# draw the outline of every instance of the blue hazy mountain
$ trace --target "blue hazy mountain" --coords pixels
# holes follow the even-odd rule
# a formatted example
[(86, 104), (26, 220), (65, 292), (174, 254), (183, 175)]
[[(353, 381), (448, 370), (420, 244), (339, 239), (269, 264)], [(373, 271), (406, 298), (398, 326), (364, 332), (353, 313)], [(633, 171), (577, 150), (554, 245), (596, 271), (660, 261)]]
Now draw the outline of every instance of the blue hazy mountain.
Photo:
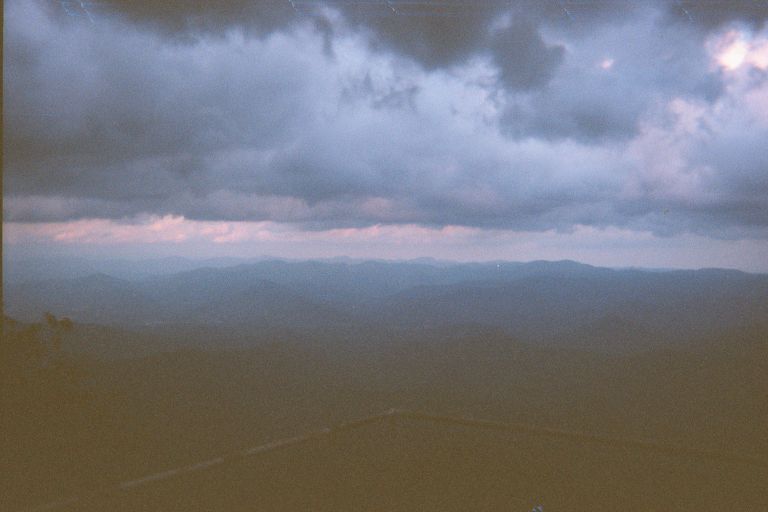
[(427, 262), (338, 262), (270, 260), (226, 267), (205, 267), (181, 272), (124, 279), (102, 273), (70, 279), (48, 279), (4, 284), (6, 312), (17, 319), (33, 321), (45, 310), (83, 322), (134, 328), (143, 326), (185, 324), (254, 327), (278, 326), (302, 329), (322, 327), (346, 332), (353, 327), (372, 339), (382, 332), (418, 328), (440, 328), (460, 324), (474, 324), (497, 329), (522, 340), (608, 350), (618, 350), (677, 344), (749, 326), (768, 316), (768, 276), (716, 269), (673, 271), (614, 270), (565, 261), (561, 262), (442, 264)]

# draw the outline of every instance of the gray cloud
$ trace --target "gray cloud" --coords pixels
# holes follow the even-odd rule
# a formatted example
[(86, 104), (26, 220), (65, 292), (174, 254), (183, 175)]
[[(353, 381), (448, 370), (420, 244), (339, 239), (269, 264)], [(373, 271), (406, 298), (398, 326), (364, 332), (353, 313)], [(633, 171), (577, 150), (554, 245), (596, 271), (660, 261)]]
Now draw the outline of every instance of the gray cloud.
[(317, 58), (280, 39), (258, 55), (233, 50), (228, 41), (210, 41), (187, 45), (169, 45), (145, 33), (137, 33), (117, 24), (81, 25), (62, 28), (48, 20), (40, 10), (18, 4), (9, 17), (4, 58), (7, 71), (4, 86), (6, 95), (5, 120), (10, 127), (5, 138), (8, 186), (20, 192), (64, 190), (69, 193), (97, 190), (119, 194), (141, 185), (131, 185), (137, 172), (153, 176), (153, 184), (159, 174), (182, 178), (198, 168), (201, 154), (229, 147), (269, 147), (296, 134), (302, 122), (297, 112), (311, 110), (311, 72), (321, 72)]
[[(6, 4), (4, 185), (6, 221), (48, 221), (93, 217), (120, 218), (143, 214), (176, 214), (195, 219), (264, 220), (298, 223), (307, 228), (407, 223), (569, 231), (579, 224), (647, 230), (662, 234), (693, 232), (715, 236), (768, 235), (766, 167), (768, 131), (758, 103), (768, 90), (766, 76), (756, 71), (735, 81), (713, 67), (705, 46), (707, 35), (696, 26), (670, 22), (663, 11), (651, 8), (597, 13), (589, 34), (580, 33), (552, 14), (506, 18), (503, 10), (487, 9), (459, 27), (455, 18), (436, 19), (387, 17), (375, 22), (342, 12), (324, 18), (331, 25), (321, 30), (312, 18), (270, 22), (258, 38), (220, 29), (214, 37), (204, 31), (230, 26), (228, 16), (214, 17), (209, 28), (183, 22), (192, 11), (147, 6), (125, 7), (131, 23), (110, 18), (95, 23), (63, 22), (37, 4), (17, 1)], [(166, 37), (189, 26), (196, 37)], [(682, 103), (681, 111), (669, 112), (672, 99)]]
[[(638, 8), (632, 21), (594, 26), (589, 38), (580, 40), (568, 50), (563, 65), (553, 70), (554, 74), (544, 87), (537, 88), (528, 94), (511, 94), (504, 118), (505, 132), (514, 137), (540, 136), (548, 139), (571, 138), (587, 142), (627, 138), (636, 135), (640, 119), (654, 104), (674, 96), (694, 97), (714, 101), (722, 91), (720, 79), (711, 69), (702, 34), (690, 25), (679, 26), (667, 23), (658, 10)], [(554, 37), (565, 37), (565, 32), (555, 32)]]
[(202, 2), (185, 0), (171, 0), (159, 2), (148, 0), (112, 0), (105, 4), (111, 12), (118, 14), (131, 22), (154, 29), (166, 36), (176, 39), (192, 39), (211, 34), (221, 35), (234, 28), (258, 35), (267, 35), (276, 30), (284, 29), (296, 21), (296, 12), (286, 0), (211, 0)]
[(502, 83), (509, 89), (529, 89), (539, 87), (549, 82), (556, 68), (563, 60), (564, 48), (559, 45), (547, 45), (542, 39), (536, 28), (523, 22), (513, 22), (510, 26), (503, 28), (492, 35), (490, 46), (494, 61), (499, 70), (499, 76)]
[(750, 0), (712, 0), (708, 1), (686, 0), (677, 0), (664, 3), (670, 18), (692, 23), (709, 30), (716, 28), (725, 23), (736, 21), (747, 23), (758, 30), (768, 18), (768, 6), (765, 2)]
[(352, 25), (372, 33), (374, 46), (383, 47), (413, 59), (428, 69), (434, 69), (459, 63), (479, 51), (483, 46), (488, 36), (489, 27), (495, 17), (505, 10), (505, 5), (500, 2), (490, 2), (468, 9), (447, 9), (447, 13), (435, 8), (425, 12), (408, 12), (408, 5), (399, 5), (394, 1), (398, 14), (392, 14), (384, 3), (375, 8), (384, 12), (376, 12), (369, 9), (362, 9), (356, 4), (341, 4), (345, 15)]

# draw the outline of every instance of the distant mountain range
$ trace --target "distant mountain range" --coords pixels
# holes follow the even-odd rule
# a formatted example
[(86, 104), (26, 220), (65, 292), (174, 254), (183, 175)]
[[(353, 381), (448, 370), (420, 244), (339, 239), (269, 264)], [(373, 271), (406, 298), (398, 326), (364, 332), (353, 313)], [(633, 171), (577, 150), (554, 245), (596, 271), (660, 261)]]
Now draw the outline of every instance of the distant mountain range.
[(46, 311), (81, 322), (136, 329), (164, 326), (203, 325), (243, 331), (272, 328), (290, 328), (298, 331), (335, 330), (344, 335), (375, 339), (385, 332), (416, 329), (437, 329), (469, 324), (499, 329), (517, 339), (606, 351), (642, 350), (660, 346), (679, 345), (760, 325), (768, 316), (768, 276), (716, 269), (676, 271), (613, 270), (566, 261), (561, 262), (442, 264), (427, 262), (294, 262), (270, 260), (225, 267), (205, 267), (179, 272), (126, 279), (103, 273), (71, 278), (42, 279), (3, 283), (6, 313), (20, 320), (35, 321)]

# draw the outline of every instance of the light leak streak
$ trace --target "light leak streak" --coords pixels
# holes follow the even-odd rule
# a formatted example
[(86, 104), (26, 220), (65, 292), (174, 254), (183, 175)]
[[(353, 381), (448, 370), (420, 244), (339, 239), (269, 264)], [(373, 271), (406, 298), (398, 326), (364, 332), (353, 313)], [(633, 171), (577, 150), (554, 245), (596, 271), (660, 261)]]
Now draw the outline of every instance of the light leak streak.
[(59, 2), (66, 14), (71, 17), (78, 18), (87, 18), (91, 24), (95, 23), (94, 19), (87, 6), (94, 6), (99, 4), (93, 2), (89, 2), (77, 0), (60, 0)]
[(683, 0), (676, 0), (676, 3), (678, 7), (686, 16), (690, 22), (694, 22), (693, 18), (690, 13), (685, 7), (682, 1)]
[(565, 2), (561, 2), (561, 7), (567, 18), (572, 21), (574, 19), (573, 18), (566, 5)]
[(80, 1), (79, 3), (82, 10), (84, 11), (88, 18), (91, 23), (93, 24), (94, 22), (93, 18), (88, 10), (86, 9), (85, 4), (83, 1)]

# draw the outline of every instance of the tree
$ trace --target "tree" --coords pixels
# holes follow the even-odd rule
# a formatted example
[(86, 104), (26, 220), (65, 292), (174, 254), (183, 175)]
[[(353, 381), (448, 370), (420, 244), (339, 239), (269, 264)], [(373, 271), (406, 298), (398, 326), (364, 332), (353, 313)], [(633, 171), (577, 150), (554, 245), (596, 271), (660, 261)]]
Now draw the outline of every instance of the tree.
[(55, 361), (59, 361), (61, 358), (61, 339), (63, 333), (72, 331), (74, 326), (72, 320), (67, 317), (63, 317), (57, 320), (56, 316), (46, 311), (43, 316), (48, 327), (52, 332), (52, 350), (49, 357)]

